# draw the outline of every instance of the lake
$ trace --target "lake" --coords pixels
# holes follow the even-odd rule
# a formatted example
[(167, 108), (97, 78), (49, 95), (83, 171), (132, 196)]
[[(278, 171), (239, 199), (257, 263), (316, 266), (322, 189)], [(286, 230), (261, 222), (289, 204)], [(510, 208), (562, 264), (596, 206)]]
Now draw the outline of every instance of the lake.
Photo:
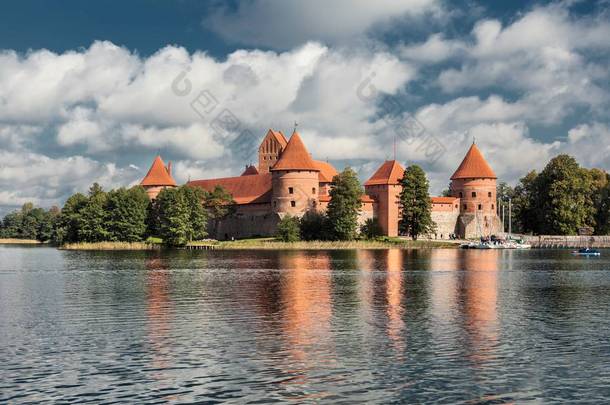
[(420, 250), (91, 252), (58, 250), (48, 247), (0, 245), (0, 403), (48, 402), (199, 403), (337, 402), (342, 403), (454, 403), (487, 404), (540, 402), (609, 403), (610, 397), (610, 250), (595, 258), (572, 257), (567, 250), (498, 251), (446, 249)]

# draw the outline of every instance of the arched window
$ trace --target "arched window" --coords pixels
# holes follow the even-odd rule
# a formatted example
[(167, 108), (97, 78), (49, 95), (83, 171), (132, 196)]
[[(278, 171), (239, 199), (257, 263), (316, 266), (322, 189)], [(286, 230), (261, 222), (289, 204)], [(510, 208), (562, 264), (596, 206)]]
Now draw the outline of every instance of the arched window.
[(471, 194), (472, 198), (476, 198), (477, 195), (476, 192), (473, 191)]
[(482, 210), (482, 206), (480, 203), (478, 206), (478, 210)]
[(295, 201), (291, 201), (291, 203), (290, 201), (291, 207), (295, 207), (296, 206), (296, 202)]

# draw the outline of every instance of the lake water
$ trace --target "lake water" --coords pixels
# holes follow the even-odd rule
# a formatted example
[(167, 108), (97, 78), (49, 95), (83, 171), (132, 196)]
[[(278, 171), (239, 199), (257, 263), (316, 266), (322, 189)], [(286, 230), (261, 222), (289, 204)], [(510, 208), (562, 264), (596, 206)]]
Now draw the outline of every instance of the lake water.
[(48, 402), (201, 403), (333, 402), (346, 403), (526, 403), (530, 402), (609, 403), (610, 397), (610, 250), (597, 258), (572, 257), (566, 250), (498, 251), (454, 250), (260, 251), (84, 252), (59, 251), (49, 247), (0, 246), (0, 403)]

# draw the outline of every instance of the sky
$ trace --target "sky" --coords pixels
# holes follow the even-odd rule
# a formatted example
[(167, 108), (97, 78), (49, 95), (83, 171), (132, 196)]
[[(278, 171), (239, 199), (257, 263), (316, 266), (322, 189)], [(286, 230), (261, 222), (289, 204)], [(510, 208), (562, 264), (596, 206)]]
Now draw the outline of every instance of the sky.
[(442, 192), (472, 142), (476, 142), (502, 182), (514, 184), (531, 169), (540, 170), (551, 157), (564, 152), (575, 156), (583, 166), (610, 169), (610, 1), (510, 2), (419, 0), (312, 0), (158, 1), (24, 1), (0, 2), (0, 215), (29, 201), (44, 207), (62, 204), (71, 193), (85, 192), (94, 181), (107, 189), (139, 183), (157, 153), (173, 164), (173, 175), (179, 183), (192, 179), (239, 175), (246, 164), (256, 162), (256, 148), (269, 127), (290, 135), (296, 126), (313, 157), (333, 163), (339, 169), (352, 166), (364, 182), (384, 160), (396, 157), (403, 165), (418, 164), (427, 171), (433, 195)]

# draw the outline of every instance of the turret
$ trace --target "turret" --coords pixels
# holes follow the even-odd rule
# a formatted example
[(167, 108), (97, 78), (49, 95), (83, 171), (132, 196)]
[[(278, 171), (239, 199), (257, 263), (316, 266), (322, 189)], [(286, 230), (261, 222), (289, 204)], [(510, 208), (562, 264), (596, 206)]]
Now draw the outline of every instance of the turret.
[(176, 183), (171, 174), (171, 161), (166, 168), (166, 166), (160, 156), (156, 156), (147, 174), (140, 183), (140, 184), (146, 191), (150, 199), (154, 199), (164, 187), (176, 187)]
[(473, 143), (467, 153), (462, 162), (451, 178), (450, 190), (453, 196), (461, 199), (460, 213), (476, 214), (477, 212), (496, 215), (496, 188), (497, 176), (484, 158), (478, 147)]
[(377, 218), (384, 235), (391, 236), (398, 236), (398, 224), (400, 213), (399, 195), (402, 188), (400, 182), (404, 173), (404, 168), (395, 160), (390, 160), (384, 162), (374, 174), (365, 183), (365, 193), (369, 196), (373, 197), (377, 202)]
[(282, 214), (301, 215), (312, 209), (317, 209), (319, 202), (319, 174), (320, 170), (308, 152), (298, 133), (294, 131), (280, 158), (270, 170), (272, 174), (272, 211)]

